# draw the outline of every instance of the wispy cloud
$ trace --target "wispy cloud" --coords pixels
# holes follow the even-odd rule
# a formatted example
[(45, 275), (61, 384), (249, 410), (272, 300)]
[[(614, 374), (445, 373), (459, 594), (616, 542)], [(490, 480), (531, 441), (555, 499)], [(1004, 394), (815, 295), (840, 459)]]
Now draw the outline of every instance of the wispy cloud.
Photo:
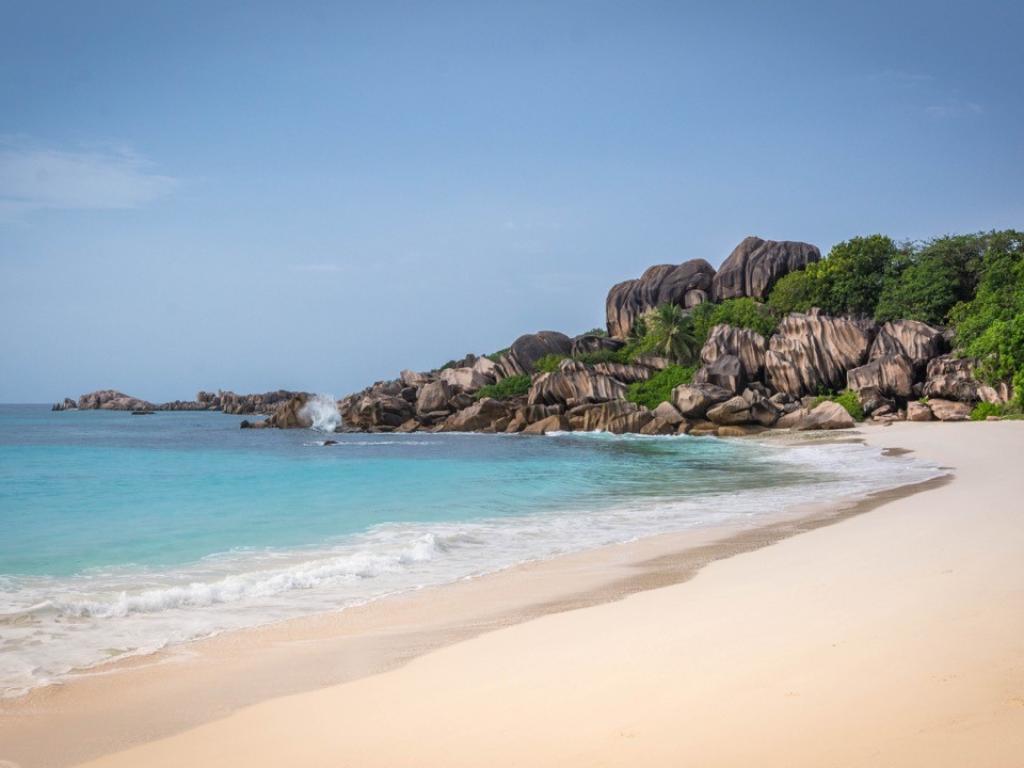
[(135, 209), (168, 194), (179, 182), (174, 178), (156, 173), (151, 162), (129, 149), (108, 147), (73, 150), (44, 147), (22, 139), (0, 137), (0, 210), (14, 213), (45, 209)]
[(931, 116), (937, 118), (948, 118), (963, 115), (976, 114), (980, 114), (984, 113), (984, 108), (980, 103), (953, 97), (951, 97), (938, 104), (933, 104), (926, 107), (926, 112)]

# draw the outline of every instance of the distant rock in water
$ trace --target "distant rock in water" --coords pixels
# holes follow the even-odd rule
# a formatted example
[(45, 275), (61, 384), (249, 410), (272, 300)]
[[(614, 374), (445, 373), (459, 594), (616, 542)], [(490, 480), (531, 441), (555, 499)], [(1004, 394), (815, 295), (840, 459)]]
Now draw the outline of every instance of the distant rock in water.
[(790, 272), (802, 269), (821, 258), (820, 250), (815, 246), (804, 242), (786, 241), (771, 241), (752, 236), (744, 239), (722, 263), (712, 282), (711, 294), (714, 301), (743, 297), (766, 299), (774, 284), (782, 277)]
[(52, 411), (78, 410), (78, 405), (76, 400), (65, 397), (62, 402), (56, 403), (52, 406)]
[(607, 295), (606, 304), (607, 331), (611, 337), (626, 338), (637, 318), (657, 306), (667, 303), (689, 308), (708, 300), (715, 274), (714, 268), (704, 259), (693, 259), (677, 265), (659, 265), (648, 268), (639, 279), (627, 280), (612, 287)]
[(152, 403), (125, 394), (116, 390), (109, 389), (105, 390), (99, 390), (82, 396), (78, 402), (78, 408), (82, 410), (98, 410), (152, 411), (157, 407)]

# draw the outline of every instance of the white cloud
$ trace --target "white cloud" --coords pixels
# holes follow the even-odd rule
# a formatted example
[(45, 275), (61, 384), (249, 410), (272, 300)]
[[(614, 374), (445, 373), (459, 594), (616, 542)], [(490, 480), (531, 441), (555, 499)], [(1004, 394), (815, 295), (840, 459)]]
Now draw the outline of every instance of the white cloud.
[(949, 98), (941, 103), (931, 105), (926, 108), (926, 112), (931, 116), (937, 118), (947, 118), (967, 114), (982, 114), (984, 110), (983, 106), (976, 102), (954, 98)]
[(24, 141), (0, 138), (0, 210), (19, 212), (46, 209), (127, 209), (136, 208), (166, 195), (177, 185), (177, 179), (154, 173), (152, 163), (127, 148), (111, 148), (71, 151), (40, 147)]

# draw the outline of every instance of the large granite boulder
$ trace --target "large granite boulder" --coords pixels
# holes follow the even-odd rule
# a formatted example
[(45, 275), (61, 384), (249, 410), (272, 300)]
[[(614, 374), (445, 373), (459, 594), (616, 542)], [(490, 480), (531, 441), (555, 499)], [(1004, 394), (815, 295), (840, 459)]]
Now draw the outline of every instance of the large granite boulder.
[(313, 421), (305, 406), (309, 400), (309, 396), (305, 394), (299, 394), (278, 405), (276, 409), (267, 420), (267, 425), (281, 429), (308, 428), (312, 427)]
[(157, 407), (152, 403), (123, 393), (116, 390), (109, 389), (95, 391), (81, 396), (78, 401), (77, 406), (80, 410), (121, 410), (134, 411), (153, 410)]
[(613, 378), (623, 383), (628, 384), (649, 379), (653, 373), (653, 369), (644, 365), (632, 364), (610, 363), (597, 363), (591, 367), (595, 373)]
[(407, 387), (419, 387), (429, 382), (433, 378), (431, 374), (423, 372), (418, 372), (407, 369), (400, 372), (400, 380), (403, 385)]
[(796, 397), (816, 394), (824, 390), (839, 390), (845, 385), (847, 372), (862, 365), (866, 360), (872, 338), (871, 331), (851, 319), (829, 317), (814, 309), (806, 314), (794, 313), (785, 317), (770, 340), (765, 359), (766, 383), (775, 390)]
[(945, 341), (941, 330), (922, 322), (911, 320), (898, 320), (884, 323), (875, 337), (869, 352), (869, 361), (888, 355), (904, 355), (913, 367), (917, 379), (921, 377), (928, 362), (941, 354), (945, 346)]
[(777, 280), (786, 274), (803, 268), (821, 258), (820, 250), (815, 246), (807, 243), (788, 241), (767, 241), (757, 237), (746, 237), (733, 251), (722, 264), (713, 279), (711, 292), (714, 302), (731, 298), (746, 297), (765, 299)]
[(850, 428), (855, 427), (855, 421), (845, 409), (837, 403), (830, 401), (824, 401), (811, 410), (802, 414), (790, 428), (798, 431), (815, 430), (826, 430)]
[(912, 401), (907, 404), (906, 420), (917, 422), (931, 421), (933, 417), (933, 413), (927, 403), (916, 401)]
[(626, 383), (610, 376), (597, 373), (593, 368), (573, 360), (564, 360), (556, 371), (539, 375), (534, 379), (528, 395), (528, 404), (563, 404), (570, 408), (582, 404), (624, 399), (627, 391)]
[(442, 425), (442, 430), (447, 432), (454, 431), (466, 432), (471, 431), (480, 431), (489, 428), (493, 429), (495, 423), (502, 419), (508, 419), (510, 415), (508, 406), (502, 402), (492, 398), (483, 398), (474, 404), (451, 415)]
[(749, 423), (752, 419), (751, 415), (750, 404), (743, 396), (735, 396), (708, 409), (707, 414), (707, 419), (716, 425), (736, 425)]
[(531, 423), (522, 430), (522, 434), (542, 435), (551, 432), (560, 432), (569, 430), (569, 423), (567, 418), (561, 414), (555, 414)]
[(730, 390), (710, 384), (691, 384), (677, 386), (672, 393), (672, 403), (682, 416), (688, 419), (702, 419), (706, 414), (709, 408), (718, 403), (728, 400), (733, 394)]
[(416, 404), (416, 412), (421, 415), (434, 412), (449, 410), (449, 401), (452, 396), (452, 389), (446, 380), (437, 380), (425, 384), (419, 389)]
[(972, 406), (968, 403), (964, 402), (959, 402), (938, 398), (933, 398), (928, 400), (928, 407), (935, 418), (941, 421), (962, 421), (968, 419), (972, 410)]
[(866, 388), (872, 388), (885, 397), (908, 398), (913, 394), (914, 371), (910, 360), (901, 353), (881, 355), (862, 366), (847, 371), (847, 388), (859, 393)]
[(474, 367), (461, 367), (443, 369), (439, 374), (439, 379), (452, 386), (467, 392), (474, 392), (482, 387), (495, 382), (494, 376), (485, 374), (479, 371)]
[(535, 373), (534, 362), (550, 354), (569, 356), (572, 350), (572, 340), (564, 334), (552, 331), (541, 331), (537, 333), (520, 336), (502, 356), (498, 364), (498, 369), (503, 377)]
[(976, 365), (974, 360), (969, 358), (959, 358), (949, 354), (932, 359), (927, 365), (926, 376), (922, 394), (930, 398), (937, 398), (972, 403), (980, 400), (996, 403), (1005, 402), (1008, 398), (1008, 388), (1004, 386), (995, 388), (977, 380), (975, 376)]
[(739, 358), (733, 355), (722, 355), (709, 364), (702, 367), (694, 374), (693, 384), (710, 384), (727, 390), (732, 394), (736, 394), (742, 391), (748, 382), (744, 367)]
[(641, 406), (626, 400), (614, 400), (603, 403), (581, 405), (573, 408), (566, 413), (570, 428), (575, 431), (605, 431), (620, 434), (628, 432), (639, 432), (647, 422), (653, 418), (653, 414)]
[(762, 378), (767, 347), (767, 342), (764, 336), (749, 329), (739, 328), (726, 324), (718, 324), (712, 328), (707, 340), (701, 350), (700, 357), (703, 365), (711, 365), (723, 356), (734, 356), (741, 362), (744, 379), (748, 381), (755, 381)]
[(693, 259), (678, 265), (663, 265), (653, 266), (646, 270), (640, 278), (619, 283), (611, 288), (606, 299), (606, 311), (608, 334), (613, 337), (626, 338), (637, 317), (666, 302), (688, 308), (707, 300), (715, 273), (714, 269), (705, 259)]
[(286, 401), (299, 394), (308, 394), (283, 390), (278, 391), (254, 394), (239, 394), (229, 391), (218, 392), (216, 403), (224, 414), (272, 414), (279, 404)]

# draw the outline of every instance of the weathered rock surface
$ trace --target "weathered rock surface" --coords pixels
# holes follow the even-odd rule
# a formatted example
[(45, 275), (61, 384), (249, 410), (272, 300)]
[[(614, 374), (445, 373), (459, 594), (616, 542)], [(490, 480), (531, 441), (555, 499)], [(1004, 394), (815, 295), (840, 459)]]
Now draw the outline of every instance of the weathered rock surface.
[(928, 407), (935, 418), (941, 421), (963, 421), (969, 418), (972, 408), (971, 404), (964, 402), (957, 402), (940, 398), (930, 398), (928, 402)]
[(585, 354), (592, 354), (600, 352), (614, 352), (621, 348), (625, 345), (625, 341), (607, 336), (603, 336), (591, 334), (584, 334), (573, 339), (571, 353), (573, 357)]
[(449, 401), (453, 394), (449, 383), (443, 379), (426, 383), (419, 389), (416, 404), (416, 412), (421, 415), (432, 412), (447, 411), (449, 407)]
[(914, 371), (910, 360), (901, 353), (880, 355), (865, 365), (849, 370), (847, 374), (847, 388), (859, 393), (866, 388), (872, 388), (883, 396), (889, 397), (906, 398), (911, 397), (914, 380)]
[(280, 404), (266, 421), (269, 426), (282, 429), (301, 428), (310, 428), (313, 422), (311, 417), (306, 413), (304, 408), (309, 398), (307, 394), (299, 394)]
[(746, 237), (733, 251), (721, 265), (712, 282), (711, 294), (714, 301), (740, 297), (766, 298), (777, 280), (789, 272), (801, 269), (821, 258), (819, 249), (811, 244), (791, 241), (769, 241), (756, 237)]
[(556, 414), (530, 424), (522, 430), (522, 434), (544, 435), (549, 432), (566, 431), (569, 429), (569, 423), (567, 418), (561, 414)]
[(850, 428), (855, 427), (855, 421), (841, 405), (830, 401), (824, 401), (801, 417), (791, 428), (798, 431), (815, 430), (826, 430)]
[(644, 381), (650, 378), (652, 374), (652, 369), (644, 365), (613, 363), (597, 363), (591, 367), (595, 373), (602, 375), (609, 376), (625, 384), (629, 384), (639, 381)]
[(625, 384), (617, 379), (597, 373), (591, 368), (577, 361), (567, 360), (562, 363), (557, 371), (541, 374), (535, 378), (528, 395), (528, 403), (563, 404), (571, 408), (581, 404), (623, 399), (626, 394), (627, 388)]
[(1008, 397), (1008, 392), (1004, 386), (1002, 392), (975, 379), (975, 361), (968, 358), (958, 358), (950, 354), (933, 359), (928, 363), (926, 378), (922, 392), (926, 397), (954, 400), (971, 403), (981, 400), (994, 403), (1005, 402)]
[(156, 406), (149, 402), (125, 394), (116, 390), (108, 389), (97, 391), (83, 395), (79, 398), (77, 406), (79, 410), (94, 410), (98, 409), (107, 410), (153, 410)]
[(693, 384), (710, 384), (727, 390), (732, 394), (741, 392), (748, 382), (743, 365), (738, 357), (731, 355), (722, 355), (711, 363), (700, 368), (694, 375)]
[(916, 401), (907, 403), (907, 413), (906, 417), (908, 421), (920, 422), (925, 421), (931, 421), (933, 417), (932, 412), (928, 404)]
[(749, 423), (751, 419), (750, 404), (741, 396), (735, 396), (708, 409), (706, 418), (717, 425), (735, 425)]
[(534, 362), (547, 355), (554, 354), (569, 356), (572, 350), (572, 341), (564, 334), (552, 331), (542, 331), (537, 333), (520, 336), (502, 356), (498, 365), (498, 369), (503, 377), (534, 373)]
[(710, 292), (715, 270), (705, 259), (694, 259), (678, 265), (659, 265), (648, 268), (639, 279), (625, 281), (612, 287), (606, 299), (606, 311), (608, 334), (613, 337), (625, 339), (637, 318), (653, 308), (666, 303), (687, 307), (692, 307), (706, 300)]
[(400, 380), (403, 385), (407, 387), (419, 387), (427, 383), (432, 380), (431, 374), (423, 372), (418, 372), (407, 369), (400, 372)]
[(766, 381), (773, 389), (797, 397), (826, 390), (839, 390), (846, 384), (846, 372), (865, 363), (871, 342), (871, 333), (853, 320), (830, 317), (813, 310), (807, 314), (793, 313), (783, 319), (776, 334), (771, 337), (765, 360)]
[(482, 387), (495, 382), (494, 376), (483, 373), (475, 367), (446, 368), (439, 373), (439, 379), (466, 392), (474, 392)]
[(945, 341), (941, 330), (922, 322), (911, 320), (898, 320), (884, 323), (876, 335), (869, 352), (869, 360), (874, 360), (883, 356), (896, 354), (905, 356), (913, 367), (916, 375), (915, 380), (923, 374), (928, 361), (940, 355), (945, 347)]
[(677, 426), (685, 420), (676, 407), (671, 403), (667, 401), (659, 404), (653, 411), (654, 417), (672, 425)]
[[(566, 415), (569, 421), (570, 428), (576, 431), (606, 431), (620, 433), (627, 431), (628, 426), (637, 424), (645, 418), (640, 413), (648, 412), (637, 404), (623, 400), (615, 400), (604, 403), (582, 405), (569, 410)], [(637, 431), (643, 426), (642, 422), (636, 429)]]
[(729, 390), (710, 384), (691, 384), (677, 386), (672, 392), (672, 403), (684, 418), (691, 419), (702, 419), (711, 406), (729, 399), (733, 395)]
[(77, 401), (67, 397), (60, 402), (54, 404), (51, 410), (55, 411), (76, 410), (78, 409)]
[(763, 374), (767, 344), (765, 337), (749, 329), (735, 327), (725, 324), (720, 324), (713, 327), (700, 353), (701, 362), (705, 365), (711, 365), (724, 356), (734, 356), (740, 360), (744, 378), (748, 381), (760, 380)]
[(451, 415), (443, 424), (443, 431), (478, 431), (487, 428), (493, 428), (494, 423), (500, 419), (510, 417), (508, 408), (505, 404), (492, 398), (483, 398), (471, 406)]

